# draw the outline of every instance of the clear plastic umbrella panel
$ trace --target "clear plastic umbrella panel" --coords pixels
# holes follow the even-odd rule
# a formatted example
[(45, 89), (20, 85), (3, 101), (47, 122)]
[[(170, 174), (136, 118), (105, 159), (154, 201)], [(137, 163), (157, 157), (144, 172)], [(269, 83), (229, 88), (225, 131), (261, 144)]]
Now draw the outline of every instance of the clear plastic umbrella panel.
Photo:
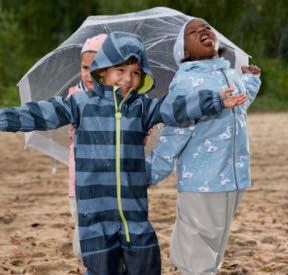
[[(109, 33), (113, 31), (122, 31), (135, 33), (142, 37), (146, 48), (147, 57), (155, 79), (155, 89), (149, 93), (149, 97), (158, 97), (168, 91), (168, 87), (177, 68), (173, 56), (173, 47), (177, 36), (182, 25), (193, 18), (175, 10), (161, 7), (151, 9), (133, 13), (109, 16), (90, 16), (83, 23), (69, 38), (53, 51), (49, 53), (37, 62), (23, 77), (18, 84), (20, 92), (21, 102), (23, 104), (29, 101), (35, 101), (44, 100), (56, 95), (66, 96), (69, 87), (78, 83), (80, 79), (80, 54), (81, 48), (86, 39), (101, 33)], [(68, 131), (67, 126), (62, 128), (47, 132), (42, 132), (36, 131), (25, 134), (25, 145), (34, 148), (47, 155), (68, 165), (69, 156)], [(239, 70), (241, 65), (248, 64), (249, 56), (228, 39), (215, 30), (220, 40), (228, 49), (226, 56), (230, 61), (233, 67)]]

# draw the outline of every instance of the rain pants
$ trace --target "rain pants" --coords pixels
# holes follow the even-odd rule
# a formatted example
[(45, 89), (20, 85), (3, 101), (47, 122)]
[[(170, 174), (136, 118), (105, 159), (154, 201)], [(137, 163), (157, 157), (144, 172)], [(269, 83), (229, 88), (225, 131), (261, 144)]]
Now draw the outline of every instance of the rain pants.
[(149, 129), (154, 125), (161, 122), (167, 122), (171, 125), (181, 125), (209, 113), (219, 114), (223, 109), (223, 102), (218, 94), (207, 91), (198, 96), (179, 97), (172, 103), (162, 105), (165, 100), (165, 96), (158, 99), (149, 99), (144, 93), (149, 91), (153, 85), (153, 78), (145, 56), (144, 44), (138, 36), (128, 33), (115, 32), (110, 34), (97, 54), (92, 65), (92, 70), (110, 67), (124, 62), (132, 56), (136, 57), (143, 71), (143, 78), (140, 87), (135, 91), (131, 91), (126, 97), (122, 99), (120, 88), (106, 85), (96, 82), (94, 91), (73, 94), (67, 99), (56, 96), (46, 101), (30, 102), (21, 107), (0, 109), (0, 130), (10, 132), (54, 129), (71, 123), (75, 129), (75, 160), (76, 192), (79, 228), (79, 235), (82, 259), (88, 274), (111, 275), (123, 274), (144, 275), (161, 274), (160, 253), (156, 235), (148, 219), (147, 183), (144, 154), (144, 138)]

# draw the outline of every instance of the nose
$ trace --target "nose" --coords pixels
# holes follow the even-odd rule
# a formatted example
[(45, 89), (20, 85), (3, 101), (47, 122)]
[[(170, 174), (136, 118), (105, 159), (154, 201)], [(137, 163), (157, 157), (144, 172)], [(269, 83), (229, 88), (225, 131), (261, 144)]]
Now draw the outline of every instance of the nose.
[(88, 74), (87, 72), (87, 78), (90, 80), (94, 79), (93, 78), (90, 72), (90, 70)]
[(198, 29), (198, 33), (200, 33), (204, 31), (205, 29), (205, 27), (201, 27)]
[(126, 75), (125, 73), (124, 79), (125, 83), (130, 83), (132, 79), (131, 75), (128, 73)]

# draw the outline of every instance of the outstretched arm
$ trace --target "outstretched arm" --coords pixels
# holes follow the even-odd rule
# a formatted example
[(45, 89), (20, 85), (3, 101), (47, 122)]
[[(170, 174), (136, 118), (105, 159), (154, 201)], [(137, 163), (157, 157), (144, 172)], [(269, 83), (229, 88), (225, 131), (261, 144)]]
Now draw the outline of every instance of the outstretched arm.
[(240, 105), (244, 103), (247, 97), (243, 93), (235, 95), (231, 95), (234, 88), (228, 88), (222, 91), (203, 90), (199, 91), (195, 90), (191, 86), (191, 80), (188, 78), (179, 78), (175, 77), (170, 85), (168, 94), (158, 99), (154, 99), (144, 98), (143, 103), (143, 121), (146, 128), (146, 132), (156, 124), (161, 122), (167, 124), (165, 125), (180, 127), (186, 127), (194, 123), (198, 119), (202, 118), (204, 116), (212, 116), (221, 113), (224, 108), (232, 108)]
[(15, 132), (19, 131), (26, 132), (37, 130), (44, 131), (57, 128), (71, 123), (75, 123), (73, 114), (76, 114), (76, 104), (74, 101), (73, 97), (69, 97), (66, 101), (63, 97), (54, 97), (47, 101), (30, 102), (20, 107), (12, 108), (8, 108), (0, 109), (0, 131)]
[(241, 67), (243, 74), (242, 79), (247, 95), (247, 100), (245, 105), (244, 105), (247, 110), (253, 102), (257, 95), (259, 91), (261, 85), (260, 74), (261, 76), (261, 71), (257, 66), (251, 65), (249, 66), (243, 66)]
[(243, 104), (246, 99), (244, 94), (230, 95), (234, 88), (228, 88), (222, 91), (202, 90), (194, 90), (191, 86), (191, 80), (188, 78), (179, 78), (175, 77), (169, 88), (169, 92), (162, 104), (160, 110), (164, 123), (173, 126), (182, 126), (184, 127), (190, 125), (195, 119), (199, 119), (204, 116), (211, 116), (216, 115), (222, 112), (224, 108), (231, 108)]

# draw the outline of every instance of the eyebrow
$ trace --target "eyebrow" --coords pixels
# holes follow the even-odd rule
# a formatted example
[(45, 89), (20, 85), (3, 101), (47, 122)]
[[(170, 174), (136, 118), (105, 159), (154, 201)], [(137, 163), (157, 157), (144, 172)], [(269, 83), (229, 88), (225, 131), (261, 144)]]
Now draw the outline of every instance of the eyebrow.
[(198, 27), (208, 27), (206, 26), (211, 27), (208, 23), (203, 23), (201, 24), (200, 25), (196, 27), (192, 26), (190, 26), (186, 29), (185, 30), (184, 35), (186, 35), (188, 31), (192, 30), (196, 30)]

